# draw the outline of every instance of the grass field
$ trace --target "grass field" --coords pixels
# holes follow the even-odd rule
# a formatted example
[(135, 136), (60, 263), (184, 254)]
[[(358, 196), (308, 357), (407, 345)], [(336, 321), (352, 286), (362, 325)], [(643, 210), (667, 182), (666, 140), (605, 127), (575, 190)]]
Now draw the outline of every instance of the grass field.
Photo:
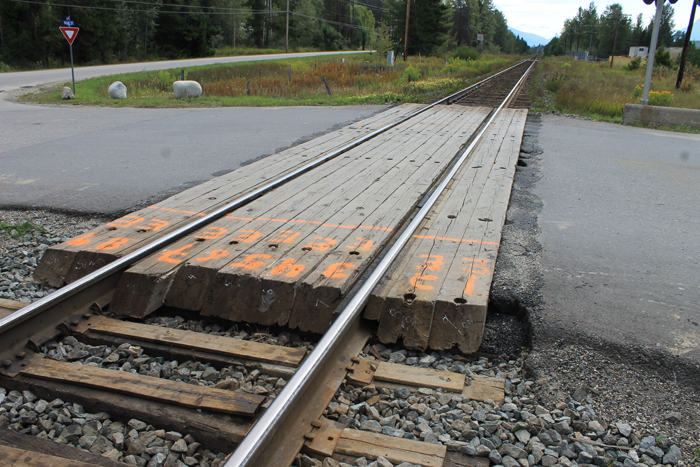
[[(533, 111), (553, 111), (581, 115), (603, 121), (621, 122), (625, 103), (638, 103), (645, 76), (645, 68), (632, 71), (621, 69), (610, 69), (608, 64), (596, 64), (578, 61), (565, 57), (545, 57), (539, 65), (532, 83), (532, 91), (530, 97), (534, 104)], [(650, 100), (653, 105), (667, 105), (684, 108), (700, 109), (700, 70), (688, 65), (681, 89), (675, 89), (677, 71), (666, 68), (655, 70), (652, 81)]]
[[(388, 66), (371, 55), (359, 54), (340, 57), (312, 57), (215, 65), (185, 68), (186, 79), (195, 80), (202, 85), (203, 95), (197, 98), (175, 99), (172, 92), (172, 83), (180, 77), (180, 69), (136, 73), (91, 79), (79, 82), (75, 100), (61, 101), (61, 86), (22, 96), (21, 101), (49, 104), (155, 107), (275, 106), (296, 105), (337, 105), (427, 102), (460, 89), (476, 77), (502, 69), (517, 61), (520, 57), (499, 55), (494, 56), (484, 55), (480, 60), (468, 61), (432, 57), (428, 58), (411, 57), (408, 62), (399, 61), (393, 66)], [(128, 98), (123, 100), (110, 99), (107, 93), (108, 86), (115, 81), (122, 81), (128, 87)], [(323, 78), (327, 81), (333, 95), (327, 94)]]

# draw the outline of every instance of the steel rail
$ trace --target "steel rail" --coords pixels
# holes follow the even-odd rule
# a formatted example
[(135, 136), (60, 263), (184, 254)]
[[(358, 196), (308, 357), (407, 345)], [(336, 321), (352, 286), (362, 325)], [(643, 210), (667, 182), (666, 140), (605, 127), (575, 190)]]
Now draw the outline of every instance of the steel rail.
[(275, 435), (283, 426), (287, 415), (304, 394), (312, 378), (317, 374), (333, 351), (335, 342), (359, 319), (360, 313), (373, 290), (419, 226), (455, 174), (468, 158), (496, 117), (519, 89), (520, 85), (527, 76), (536, 62), (535, 59), (506, 98), (492, 114), (477, 136), (463, 152), (423, 206), (345, 308), (341, 311), (339, 316), (272, 403), (255, 424), (246, 437), (223, 467), (260, 467), (265, 466), (286, 467), (272, 459), (262, 459), (268, 444), (274, 442)]
[(228, 213), (252, 201), (324, 163), (411, 119), (438, 105), (447, 102), (454, 97), (497, 77), (510, 70), (514, 69), (527, 61), (527, 59), (519, 63), (421, 109), (391, 124), (385, 126), (348, 144), (337, 150), (311, 162), (290, 173), (230, 202), (226, 205), (170, 233), (135, 251), (130, 253), (36, 301), (5, 317), (0, 319), (0, 336), (19, 324), (70, 298), (94, 284), (116, 273), (123, 271), (135, 262), (194, 231), (222, 217)]

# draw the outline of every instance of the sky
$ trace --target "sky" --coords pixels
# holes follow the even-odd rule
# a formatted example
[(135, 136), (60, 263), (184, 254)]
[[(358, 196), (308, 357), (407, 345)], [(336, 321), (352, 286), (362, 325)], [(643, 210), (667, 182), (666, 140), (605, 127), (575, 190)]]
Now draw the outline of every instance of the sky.
[[(536, 34), (549, 39), (560, 33), (566, 19), (574, 17), (577, 13), (579, 7), (588, 8), (591, 0), (494, 0), (495, 6), (504, 13), (509, 26), (521, 31)], [(607, 5), (614, 3), (618, 3), (622, 5), (624, 13), (632, 14), (634, 22), (639, 13), (643, 13), (646, 25), (651, 21), (655, 13), (655, 4), (647, 5), (641, 0), (599, 0), (595, 2), (599, 15), (604, 12)], [(678, 0), (674, 6), (675, 14), (676, 29), (687, 29), (692, 7), (692, 0)], [(700, 16), (700, 6), (696, 12), (696, 21)]]

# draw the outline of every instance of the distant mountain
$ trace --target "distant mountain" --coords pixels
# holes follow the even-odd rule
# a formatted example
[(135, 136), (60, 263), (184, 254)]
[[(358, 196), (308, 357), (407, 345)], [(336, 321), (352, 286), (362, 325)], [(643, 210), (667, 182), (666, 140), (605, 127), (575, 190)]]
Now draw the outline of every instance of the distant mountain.
[(520, 37), (526, 41), (529, 46), (545, 45), (549, 43), (551, 39), (547, 39), (541, 36), (534, 34), (525, 32), (509, 27), (509, 30), (515, 35)]

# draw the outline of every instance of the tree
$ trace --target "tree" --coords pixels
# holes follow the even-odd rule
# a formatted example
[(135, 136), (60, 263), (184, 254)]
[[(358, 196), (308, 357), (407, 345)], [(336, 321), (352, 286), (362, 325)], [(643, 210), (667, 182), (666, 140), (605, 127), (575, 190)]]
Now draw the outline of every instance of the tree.
[[(408, 54), (413, 55), (419, 54), (430, 55), (436, 48), (444, 43), (449, 28), (448, 21), (448, 7), (439, 0), (411, 0), (411, 11), (409, 19)], [(397, 0), (392, 2), (389, 13), (393, 39), (396, 44), (401, 44), (402, 51), (405, 32), (406, 14), (406, 1)]]
[(375, 20), (374, 16), (370, 10), (360, 5), (353, 5), (353, 14), (355, 23), (359, 28), (360, 37), (362, 50), (365, 50), (365, 45), (369, 40), (374, 31)]
[[(673, 31), (675, 27), (675, 22), (674, 18), (675, 12), (673, 6), (668, 3), (664, 3), (664, 6), (659, 29), (658, 46), (669, 47), (673, 44), (674, 39), (673, 36)], [(653, 20), (649, 26), (650, 31), (653, 31)]]
[(556, 37), (555, 37), (545, 46), (544, 51), (544, 56), (556, 56), (563, 55), (566, 53), (564, 49), (561, 44), (561, 39)]
[(599, 37), (598, 48), (599, 53), (608, 54), (612, 55), (622, 50), (626, 51), (629, 50), (632, 33), (631, 22), (629, 15), (625, 15), (620, 4), (615, 3), (607, 7), (601, 18), (601, 25)]
[(452, 8), (452, 27), (450, 36), (453, 41), (455, 46), (466, 45), (470, 46), (474, 44), (476, 37), (476, 25), (478, 21), (477, 15), (478, 7), (476, 0), (452, 0), (451, 6)]
[(290, 21), (290, 35), (297, 46), (302, 47), (311, 47), (318, 43), (321, 39), (322, 34), (320, 18), (320, 13), (323, 6), (321, 0), (300, 0), (294, 9), (292, 18)]

